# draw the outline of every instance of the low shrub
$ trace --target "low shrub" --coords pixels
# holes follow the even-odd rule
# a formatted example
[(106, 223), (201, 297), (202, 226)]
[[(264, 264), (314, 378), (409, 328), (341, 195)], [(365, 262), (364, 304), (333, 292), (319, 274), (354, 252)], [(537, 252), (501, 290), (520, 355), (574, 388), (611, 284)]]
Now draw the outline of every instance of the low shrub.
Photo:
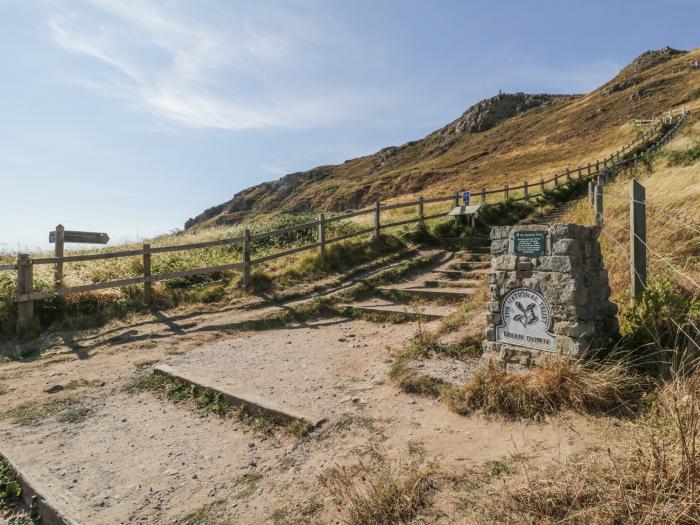
[(700, 335), (697, 330), (698, 323), (692, 321), (700, 318), (700, 299), (688, 295), (678, 288), (667, 278), (649, 284), (643, 295), (622, 313), (621, 326), (622, 338), (618, 345), (618, 350), (628, 353), (631, 361), (637, 368), (659, 375), (668, 375), (672, 367), (681, 366), (697, 357), (693, 340), (697, 340)]

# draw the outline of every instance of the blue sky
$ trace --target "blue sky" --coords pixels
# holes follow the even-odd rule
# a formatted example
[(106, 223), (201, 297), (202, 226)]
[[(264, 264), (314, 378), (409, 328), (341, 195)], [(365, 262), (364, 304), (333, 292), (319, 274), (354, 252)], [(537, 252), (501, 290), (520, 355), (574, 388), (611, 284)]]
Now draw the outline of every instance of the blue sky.
[(186, 219), (252, 185), (321, 164), (336, 163), (423, 136), (460, 115), (470, 104), (501, 91), (584, 92), (599, 86), (642, 51), (666, 46), (691, 49), (699, 46), (700, 3), (696, 0), (634, 1), (601, 1), (295, 0), (238, 2), (231, 0), (0, 0), (0, 187), (5, 191), (0, 206), (0, 250), (47, 247), (48, 232), (59, 222), (71, 229), (106, 231), (116, 241), (146, 237), (181, 227)]

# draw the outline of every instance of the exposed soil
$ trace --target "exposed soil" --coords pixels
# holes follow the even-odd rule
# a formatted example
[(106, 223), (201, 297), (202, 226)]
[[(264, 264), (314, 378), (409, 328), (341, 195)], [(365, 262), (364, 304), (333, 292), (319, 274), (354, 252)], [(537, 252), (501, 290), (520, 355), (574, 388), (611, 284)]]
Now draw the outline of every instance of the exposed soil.
[[(594, 426), (583, 420), (555, 419), (544, 424), (504, 423), (477, 416), (463, 417), (449, 411), (440, 401), (405, 395), (386, 379), (393, 353), (405, 347), (420, 327), (417, 323), (389, 324), (339, 318), (327, 318), (264, 331), (240, 331), (241, 321), (266, 317), (284, 307), (279, 305), (245, 310), (233, 308), (212, 313), (171, 315), (156, 313), (112, 325), (91, 334), (64, 335), (50, 359), (28, 363), (13, 363), (0, 366), (0, 382), (9, 390), (2, 397), (4, 418), (0, 420), (0, 451), (12, 459), (25, 475), (39, 481), (36, 488), (57, 508), (80, 523), (339, 523), (336, 509), (318, 477), (332, 466), (353, 464), (379, 451), (391, 459), (405, 459), (408, 449), (421, 447), (425, 459), (448, 469), (462, 469), (516, 452), (529, 454), (543, 461), (590, 445), (592, 440), (580, 436), (594, 433)], [(235, 419), (199, 414), (185, 403), (176, 404), (151, 392), (127, 393), (124, 389), (137, 374), (147, 373), (158, 362), (208, 378), (213, 383), (239, 386), (277, 403), (325, 417), (327, 423), (304, 438), (298, 439), (280, 429), (264, 434)], [(18, 406), (45, 407), (58, 399), (66, 401), (26, 426), (13, 421)], [(445, 509), (431, 522), (454, 523), (461, 516), (452, 502), (439, 500)], [(187, 521), (180, 520), (201, 509), (210, 510)], [(56, 384), (64, 388), (52, 394), (45, 391)]]

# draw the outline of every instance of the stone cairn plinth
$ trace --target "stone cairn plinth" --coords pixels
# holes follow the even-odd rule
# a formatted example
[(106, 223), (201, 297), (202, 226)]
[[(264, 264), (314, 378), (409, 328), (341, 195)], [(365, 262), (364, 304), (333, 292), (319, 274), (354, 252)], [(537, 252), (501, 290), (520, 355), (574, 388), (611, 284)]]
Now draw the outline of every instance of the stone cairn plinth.
[(617, 307), (609, 301), (611, 291), (603, 264), (598, 238), (599, 230), (594, 226), (588, 227), (570, 223), (537, 225), (494, 227), (491, 232), (492, 271), (489, 278), (490, 292), (482, 362), (491, 362), (508, 369), (519, 369), (535, 365), (551, 355), (581, 356), (618, 331), (616, 315)]

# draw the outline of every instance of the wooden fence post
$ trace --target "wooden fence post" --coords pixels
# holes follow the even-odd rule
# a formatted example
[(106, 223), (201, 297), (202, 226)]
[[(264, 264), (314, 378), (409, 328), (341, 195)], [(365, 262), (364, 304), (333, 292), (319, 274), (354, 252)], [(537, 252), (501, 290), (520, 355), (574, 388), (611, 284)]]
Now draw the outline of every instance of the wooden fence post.
[[(18, 295), (23, 294), (28, 294), (33, 292), (33, 264), (29, 254), (18, 254), (17, 263), (17, 281), (16, 286)], [(21, 301), (18, 304), (18, 310), (17, 331), (20, 333), (31, 328), (33, 321), (33, 300)]]
[(647, 270), (646, 225), (645, 202), (645, 188), (633, 178), (630, 185), (630, 265), (632, 295), (635, 300), (640, 297), (646, 288), (647, 282)]
[(509, 186), (507, 182), (505, 182), (504, 185), (504, 191), (503, 189), (504, 197), (504, 201), (507, 201), (509, 198)]
[(590, 205), (593, 206), (594, 204), (594, 191), (595, 185), (593, 181), (594, 180), (589, 180), (588, 185), (588, 198), (590, 202)]
[(599, 166), (600, 162), (597, 160), (596, 159), (595, 169), (596, 173), (600, 171), (600, 167)]
[(571, 181), (571, 172), (569, 168), (567, 167), (565, 175), (566, 177), (566, 181), (569, 182)]
[(318, 217), (319, 224), (318, 225), (318, 231), (319, 245), (318, 252), (321, 257), (325, 254), (325, 217), (322, 212)]
[(59, 224), (55, 229), (56, 234), (55, 241), (55, 257), (61, 259), (55, 263), (54, 274), (54, 284), (57, 289), (63, 287), (63, 263), (62, 259), (64, 255), (64, 246), (65, 230), (63, 225)]
[(480, 202), (481, 204), (485, 204), (486, 196), (486, 188), (483, 188), (482, 186), (481, 191)]
[(418, 207), (418, 211), (419, 221), (421, 224), (424, 223), (424, 198), (421, 194), (421, 196), (419, 196)]
[(595, 224), (598, 226), (602, 226), (603, 222), (603, 188), (602, 184), (596, 184), (595, 189)]
[(247, 227), (244, 231), (243, 252), (243, 282), (244, 286), (248, 286), (251, 281), (251, 267), (250, 263), (251, 255), (251, 235), (250, 231)]
[(529, 192), (528, 183), (526, 180), (523, 185), (524, 187), (524, 197), (527, 201), (529, 198)]
[[(375, 240), (379, 238), (381, 225), (380, 221), (381, 219), (380, 215), (381, 209), (380, 201), (376, 201), (375, 205), (374, 222), (374, 229), (373, 236)], [(457, 195), (457, 193), (454, 194)]]
[(153, 283), (148, 280), (152, 273), (151, 254), (150, 250), (152, 246), (148, 243), (143, 243), (143, 264), (144, 286), (144, 303), (149, 306), (153, 301)]
[(545, 185), (544, 178), (541, 178), (540, 181), (540, 186), (541, 194), (544, 195), (545, 191)]
[(459, 192), (455, 191), (453, 197), (453, 207), (458, 207), (459, 205)]

